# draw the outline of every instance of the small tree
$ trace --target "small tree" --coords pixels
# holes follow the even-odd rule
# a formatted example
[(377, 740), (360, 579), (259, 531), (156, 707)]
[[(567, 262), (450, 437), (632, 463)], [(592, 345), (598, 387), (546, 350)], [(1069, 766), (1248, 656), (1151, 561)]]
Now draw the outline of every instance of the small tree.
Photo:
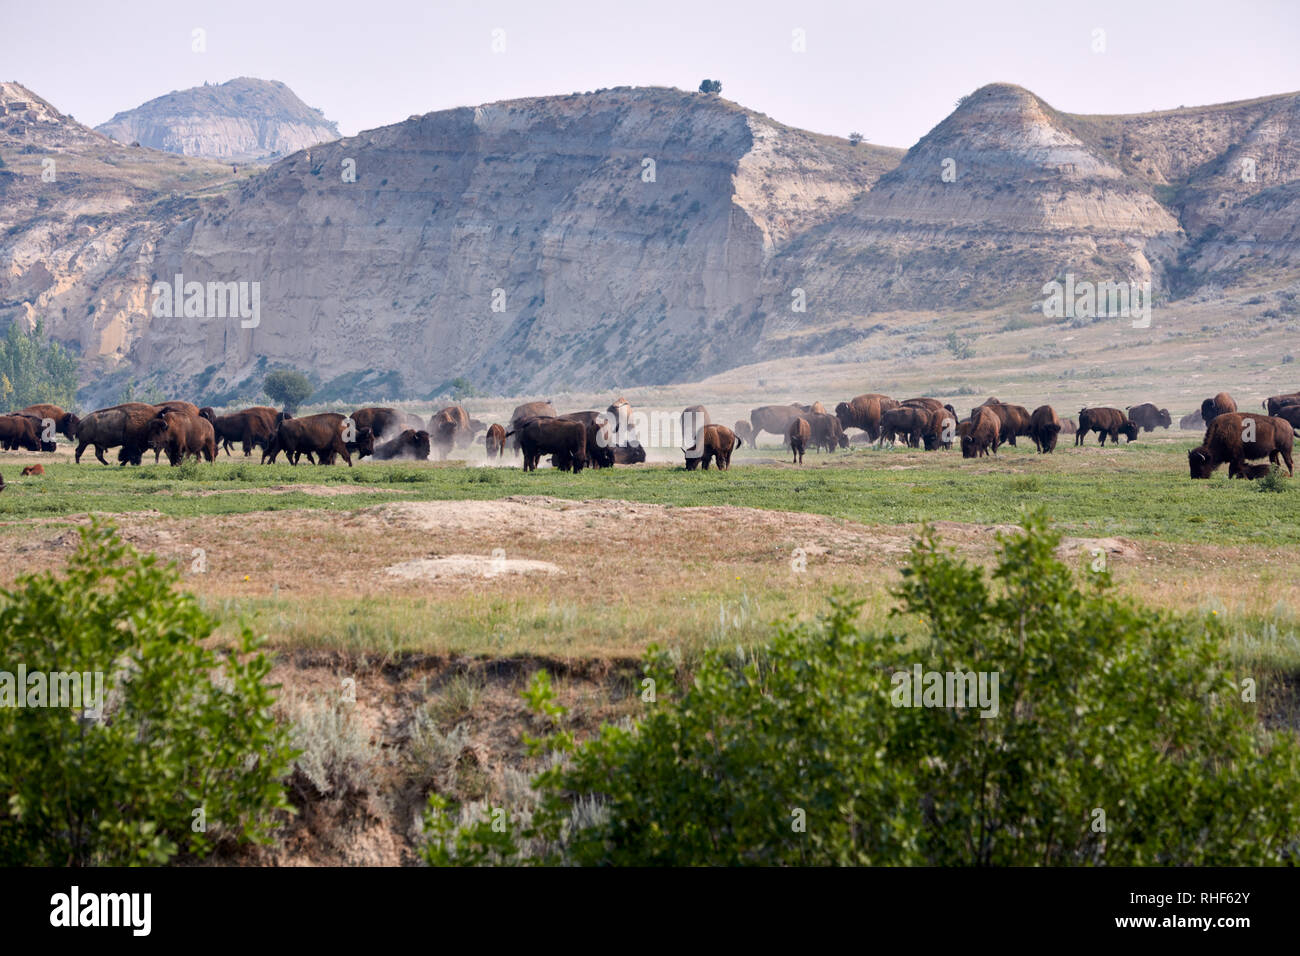
[(722, 89), (722, 85), (720, 81), (709, 79), (704, 79), (699, 86), (699, 92), (707, 94), (719, 94)]
[(974, 349), (970, 339), (959, 336), (957, 332), (954, 331), (949, 333), (946, 339), (946, 344), (953, 357), (959, 360), (965, 360), (974, 356)]
[(291, 414), (296, 414), (298, 406), (314, 393), (314, 388), (304, 374), (295, 370), (276, 370), (267, 375), (263, 383), (263, 390), (273, 402), (282, 406)]
[(864, 139), (863, 134), (855, 131), (849, 134), (848, 139), (851, 145), (855, 147), (862, 143)]

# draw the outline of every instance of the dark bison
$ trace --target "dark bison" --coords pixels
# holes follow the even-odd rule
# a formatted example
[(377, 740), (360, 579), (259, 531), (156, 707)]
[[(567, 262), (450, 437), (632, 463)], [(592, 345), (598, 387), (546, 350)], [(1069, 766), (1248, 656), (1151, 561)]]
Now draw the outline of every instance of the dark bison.
[(45, 471), (42, 464), (35, 464), (24, 467), (21, 473), (22, 477), (39, 476), (45, 476)]
[(1204, 422), (1208, 425), (1219, 415), (1237, 412), (1237, 404), (1227, 392), (1220, 392), (1213, 397), (1203, 400), (1201, 407), (1201, 415)]
[(1029, 435), (1031, 414), (1025, 407), (1006, 403), (987, 402), (977, 407), (990, 409), (999, 420), (999, 444), (1009, 444), (1015, 446), (1017, 437)]
[(900, 435), (904, 437), (906, 444), (910, 447), (920, 447), (922, 432), (928, 423), (930, 415), (934, 409), (912, 405), (902, 405), (885, 413), (881, 420), (881, 444), (887, 438), (892, 446)]
[(886, 395), (874, 393), (867, 393), (855, 397), (846, 402), (841, 402), (836, 408), (836, 415), (843, 429), (857, 428), (865, 432), (872, 443), (880, 439), (881, 435), (880, 425), (884, 413), (897, 407), (900, 403)]
[(77, 448), (73, 459), (79, 463), (82, 454), (88, 446), (94, 446), (96, 459), (107, 466), (103, 451), (120, 446), (119, 462), (139, 464), (143, 452), (148, 446), (148, 434), (149, 424), (161, 410), (154, 406), (142, 403), (125, 403), (120, 405), (94, 411), (82, 418), (77, 427), (76, 434)]
[(20, 410), (17, 414), (31, 415), (41, 419), (51, 419), (54, 423), (55, 430), (70, 440), (74, 439), (79, 419), (77, 415), (64, 411), (60, 406), (49, 404), (35, 404)]
[(1244, 465), (1244, 474), (1237, 476), (1250, 480), (1255, 480), (1266, 477), (1273, 467), (1270, 463), (1264, 463), (1252, 464), (1248, 463)]
[(753, 435), (752, 426), (749, 421), (743, 420), (738, 420), (732, 427), (733, 432), (741, 441), (748, 442), (753, 445), (752, 437)]
[(472, 434), (469, 416), (461, 405), (452, 405), (438, 411), (430, 418), (428, 430), (431, 437), (433, 448), (437, 450), (439, 459), (445, 459), (451, 451), (462, 439), (464, 435)]
[(787, 428), (785, 439), (792, 452), (792, 464), (802, 464), (804, 453), (811, 437), (811, 427), (806, 418), (800, 417), (792, 420)]
[(1300, 404), (1278, 406), (1276, 414), (1272, 416), (1283, 419), (1292, 425), (1293, 429), (1300, 428)]
[(1052, 407), (1048, 405), (1043, 405), (1035, 409), (1030, 418), (1029, 435), (1034, 442), (1037, 450), (1041, 453), (1050, 453), (1054, 451), (1062, 428), (1061, 421)]
[(949, 408), (945, 407), (938, 410), (930, 410), (926, 423), (922, 430), (922, 437), (923, 445), (926, 450), (937, 450), (940, 446), (948, 450), (956, 439), (957, 417)]
[[(291, 464), (295, 466), (304, 453), (313, 461), (318, 460), (322, 464), (333, 464), (339, 456), (352, 468), (352, 457), (345, 439), (346, 419), (343, 414), (328, 412), (299, 418), (282, 418), (278, 423), (276, 432), (263, 455), (263, 461), (274, 463), (282, 450)], [(368, 427), (355, 429), (354, 442), (365, 454), (373, 453), (373, 434)]]
[(207, 419), (179, 408), (168, 408), (161, 410), (148, 424), (148, 445), (157, 452), (165, 451), (172, 467), (179, 466), (186, 457), (213, 462), (216, 455), (216, 444), (215, 433), (212, 423)]
[(1190, 431), (1201, 431), (1206, 425), (1199, 409), (1179, 419), (1179, 426), (1181, 430)]
[(1172, 426), (1172, 420), (1168, 409), (1158, 408), (1153, 403), (1143, 403), (1127, 408), (1127, 414), (1129, 419), (1139, 426), (1143, 431), (1150, 432), (1159, 427), (1168, 428)]
[(13, 450), (42, 451), (41, 435), (41, 419), (32, 416), (16, 414), (0, 415), (0, 449)]
[(521, 448), (517, 434), (511, 434), (518, 432), (527, 421), (537, 418), (555, 418), (558, 414), (552, 403), (548, 401), (537, 401), (518, 405), (513, 411), (506, 431), (515, 439), (512, 445), (514, 451), (518, 452)]
[[(582, 423), (587, 431), (586, 445), (587, 457), (587, 466), (595, 468), (613, 467), (615, 461), (614, 450), (615, 446), (613, 431), (605, 414), (593, 411), (581, 411), (558, 416), (559, 418)], [(552, 463), (563, 470), (571, 470), (572, 464), (565, 455), (552, 456)]]
[(276, 428), (278, 413), (276, 409), (265, 406), (253, 406), (230, 414), (218, 415), (212, 407), (202, 407), (198, 413), (212, 424), (217, 440), (229, 456), (232, 445), (239, 444), (245, 457), (249, 457), (254, 447), (264, 450), (271, 439)]
[(644, 448), (636, 438), (631, 438), (624, 444), (616, 444), (613, 450), (615, 464), (624, 465), (645, 463), (647, 456)]
[(1229, 478), (1247, 475), (1246, 461), (1266, 458), (1280, 467), (1284, 461), (1289, 475), (1293, 475), (1293, 460), (1294, 428), (1284, 419), (1249, 413), (1225, 413), (1217, 416), (1208, 426), (1202, 445), (1188, 452), (1190, 475), (1192, 479), (1207, 479), (1222, 463), (1229, 462)]
[(1300, 392), (1294, 392), (1271, 396), (1262, 403), (1269, 416), (1276, 417), (1279, 409), (1285, 406), (1292, 405), (1300, 405)]
[[(407, 426), (407, 416), (398, 410), (390, 407), (366, 407), (353, 411), (348, 417), (352, 419), (357, 429), (369, 428), (376, 440), (382, 440), (398, 436)], [(422, 421), (419, 428), (423, 428)]]
[(373, 457), (377, 460), (389, 460), (400, 459), (424, 461), (429, 458), (431, 447), (430, 435), (426, 430), (406, 428), (396, 437), (374, 446)]
[(805, 413), (799, 406), (788, 404), (786, 405), (769, 405), (756, 408), (751, 411), (750, 419), (752, 428), (752, 444), (756, 445), (760, 434), (765, 431), (780, 437), (784, 444), (790, 420)]
[(499, 459), (504, 453), (506, 441), (506, 430), (502, 425), (493, 423), (488, 429), (485, 438), (485, 445), (488, 459), (495, 457)]
[(811, 445), (818, 450), (823, 448), (828, 452), (833, 452), (838, 448), (848, 448), (848, 440), (836, 416), (825, 413), (810, 412), (803, 416), (809, 423), (811, 428)]
[(723, 425), (709, 425), (702, 428), (697, 440), (702, 448), (702, 454), (696, 456), (688, 452), (686, 458), (686, 470), (694, 470), (699, 463), (705, 471), (709, 470), (711, 460), (715, 462), (719, 470), (729, 470), (731, 455), (740, 442), (732, 430)]
[(581, 422), (554, 417), (529, 419), (516, 430), (507, 431), (507, 437), (516, 436), (524, 457), (524, 471), (535, 471), (542, 455), (559, 456), (560, 462), (567, 462), (574, 472), (580, 472), (587, 463), (587, 427)]
[(1101, 407), (1080, 409), (1078, 427), (1075, 437), (1075, 446), (1081, 445), (1087, 433), (1092, 430), (1098, 433), (1100, 444), (1104, 445), (1108, 435), (1113, 444), (1118, 444), (1118, 434), (1125, 434), (1129, 442), (1136, 441), (1139, 427), (1128, 419), (1124, 412), (1116, 408)]
[(961, 446), (963, 458), (973, 458), (987, 455), (991, 452), (996, 455), (1002, 423), (995, 413), (989, 407), (981, 406), (972, 410), (972, 414), (966, 425), (966, 432), (961, 437)]

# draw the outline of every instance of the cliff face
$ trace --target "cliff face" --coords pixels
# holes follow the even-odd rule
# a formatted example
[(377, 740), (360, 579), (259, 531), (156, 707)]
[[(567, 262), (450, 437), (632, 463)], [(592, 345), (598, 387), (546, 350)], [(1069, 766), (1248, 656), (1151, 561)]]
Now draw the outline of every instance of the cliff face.
[[(1295, 149), (1299, 97), (1293, 94), (1236, 104), (1118, 117), (1064, 115), (1019, 87), (998, 84), (978, 90), (906, 154), (795, 130), (714, 96), (644, 88), (520, 100), (433, 113), (300, 151), (265, 169), (232, 177), (228, 165), (118, 145), (49, 108), (1, 115), (0, 319), (45, 317), (57, 337), (81, 344), (91, 385), (103, 375), (154, 377), (163, 387), (214, 395), (250, 392), (268, 364), (299, 366), (344, 393), (351, 382), (371, 397), (427, 394), (457, 375), (494, 390), (543, 390), (569, 384), (600, 388), (690, 380), (773, 355), (824, 352), (878, 328), (875, 312), (1031, 306), (1045, 283), (1071, 272), (1079, 280), (1152, 282), (1158, 293), (1272, 275), (1289, 282), (1300, 267), (1300, 168)], [(255, 327), (234, 317), (154, 316), (152, 286), (179, 274), (188, 282), (256, 284), (261, 312)], [(41, 182), (42, 159), (60, 162), (58, 184)], [(1254, 159), (1254, 180), (1240, 175), (1242, 158)], [(35, 96), (7, 86), (3, 99)]]
[(284, 83), (243, 77), (220, 84), (175, 91), (118, 114), (96, 129), (123, 144), (138, 142), (143, 146), (184, 155), (239, 161), (276, 159), (315, 144), (339, 138), (337, 125), (326, 120), (322, 113), (305, 105)]

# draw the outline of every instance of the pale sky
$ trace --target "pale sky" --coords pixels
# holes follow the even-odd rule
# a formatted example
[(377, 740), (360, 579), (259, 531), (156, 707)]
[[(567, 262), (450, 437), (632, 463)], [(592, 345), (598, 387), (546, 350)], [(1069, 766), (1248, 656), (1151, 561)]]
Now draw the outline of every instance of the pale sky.
[[(179, 0), (0, 0), (0, 79), (16, 80), (89, 126), (166, 92), (244, 75), (285, 81), (308, 105), (321, 108), (347, 135), (433, 110), (513, 98), (623, 86), (662, 85), (694, 90), (704, 77), (722, 80), (724, 96), (790, 125), (842, 136), (857, 129), (872, 143), (908, 148), (951, 111), (957, 98), (990, 81), (1022, 84), (1067, 113), (1126, 113), (1213, 103), (1300, 90), (1300, 3), (1295, 0), (1185, 0), (1066, 3), (1043, 0), (839, 2), (755, 0), (478, 0), (447, 3), (410, 0), (234, 0), (210, 3)], [(192, 51), (193, 29), (206, 30), (206, 53)], [(493, 30), (504, 30), (505, 52), (493, 53)], [(795, 29), (804, 31), (806, 53), (792, 50)]]

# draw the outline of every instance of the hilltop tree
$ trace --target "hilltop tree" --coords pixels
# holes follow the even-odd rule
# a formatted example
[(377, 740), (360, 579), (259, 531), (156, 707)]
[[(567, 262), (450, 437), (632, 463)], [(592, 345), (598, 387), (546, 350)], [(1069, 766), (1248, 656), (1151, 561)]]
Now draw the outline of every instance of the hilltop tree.
[(305, 375), (297, 370), (277, 370), (268, 374), (263, 383), (263, 390), (272, 401), (283, 406), (285, 410), (291, 414), (295, 414), (300, 404), (313, 394), (314, 388)]
[(849, 134), (848, 139), (851, 145), (855, 147), (862, 143), (864, 139), (863, 134), (855, 131)]
[(722, 85), (720, 81), (709, 79), (704, 79), (699, 86), (699, 92), (707, 94), (719, 94), (722, 89)]

